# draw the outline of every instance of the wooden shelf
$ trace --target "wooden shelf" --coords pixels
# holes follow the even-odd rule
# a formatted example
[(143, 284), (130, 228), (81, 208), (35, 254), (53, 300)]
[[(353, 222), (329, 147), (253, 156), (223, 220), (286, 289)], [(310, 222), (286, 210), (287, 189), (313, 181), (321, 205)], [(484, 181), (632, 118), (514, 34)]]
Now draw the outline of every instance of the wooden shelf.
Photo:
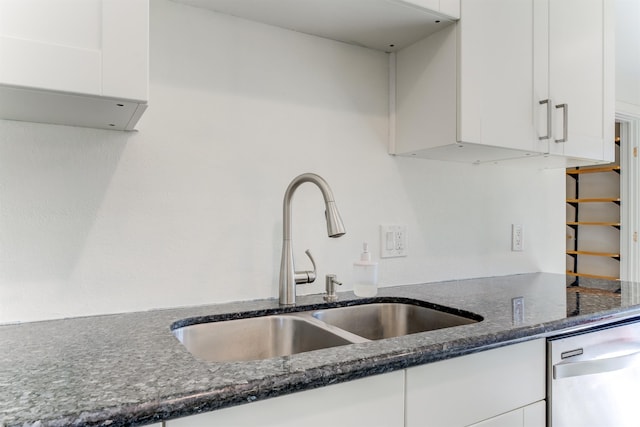
[(594, 173), (609, 172), (613, 171), (618, 172), (620, 171), (620, 165), (610, 165), (608, 166), (604, 166), (587, 168), (583, 169), (570, 169), (565, 172), (569, 175), (574, 175)]
[(597, 279), (612, 280), (619, 281), (620, 279), (616, 277), (610, 276), (597, 275), (585, 273), (576, 273), (571, 271), (567, 271), (566, 274), (571, 276), (578, 277), (583, 277)]
[(617, 198), (589, 198), (567, 199), (566, 202), (568, 203), (610, 203), (608, 202), (620, 204), (620, 199), (619, 197)]
[[(578, 286), (571, 286), (567, 288), (567, 291), (571, 291), (584, 294), (598, 295), (614, 297), (620, 298), (621, 296), (619, 289), (615, 290), (609, 290), (596, 288), (592, 288), (576, 285)], [(619, 281), (619, 278), (614, 280)]]
[(566, 224), (569, 226), (607, 226), (620, 227), (622, 223), (618, 222), (602, 222), (582, 221), (568, 221)]
[(620, 254), (618, 253), (606, 253), (602, 252), (584, 251), (571, 250), (567, 250), (566, 253), (569, 255), (581, 255), (596, 256), (614, 258), (620, 258)]

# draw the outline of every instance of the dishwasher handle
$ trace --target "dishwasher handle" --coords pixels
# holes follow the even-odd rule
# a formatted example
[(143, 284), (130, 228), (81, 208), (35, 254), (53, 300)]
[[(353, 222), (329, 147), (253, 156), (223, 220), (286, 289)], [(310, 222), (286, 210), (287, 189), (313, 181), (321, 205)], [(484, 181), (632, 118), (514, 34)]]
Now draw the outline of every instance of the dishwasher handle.
[(595, 374), (620, 370), (636, 365), (640, 365), (640, 350), (626, 355), (572, 362), (562, 362), (553, 366), (553, 378), (556, 379)]

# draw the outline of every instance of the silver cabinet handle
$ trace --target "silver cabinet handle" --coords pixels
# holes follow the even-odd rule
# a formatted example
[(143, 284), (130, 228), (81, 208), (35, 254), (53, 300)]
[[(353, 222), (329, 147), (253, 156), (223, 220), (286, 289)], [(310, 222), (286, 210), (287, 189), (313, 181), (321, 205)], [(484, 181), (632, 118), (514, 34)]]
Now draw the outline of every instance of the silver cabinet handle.
[(556, 144), (557, 143), (562, 143), (567, 142), (568, 138), (568, 104), (560, 104), (555, 106), (557, 110), (558, 109), (562, 108), (563, 110), (563, 135), (562, 139), (555, 139)]
[(550, 99), (547, 99), (539, 101), (539, 104), (542, 105), (546, 104), (547, 110), (546, 134), (547, 135), (541, 136), (539, 138), (539, 140), (543, 140), (551, 138), (551, 124), (552, 120), (551, 105), (551, 101)]
[(609, 372), (623, 369), (640, 363), (640, 352), (636, 352), (625, 355), (607, 358), (573, 362), (563, 362), (553, 366), (553, 375), (554, 379), (572, 377), (600, 373)]

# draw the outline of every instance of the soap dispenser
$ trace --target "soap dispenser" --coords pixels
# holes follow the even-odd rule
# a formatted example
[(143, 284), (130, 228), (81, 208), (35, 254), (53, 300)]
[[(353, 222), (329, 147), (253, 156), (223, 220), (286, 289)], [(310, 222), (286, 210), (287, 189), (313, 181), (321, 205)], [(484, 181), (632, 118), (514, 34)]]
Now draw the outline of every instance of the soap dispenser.
[(357, 296), (364, 297), (374, 297), (377, 293), (377, 285), (378, 263), (371, 260), (371, 255), (368, 249), (368, 245), (365, 241), (363, 244), (363, 251), (360, 257), (360, 260), (354, 263), (354, 292)]

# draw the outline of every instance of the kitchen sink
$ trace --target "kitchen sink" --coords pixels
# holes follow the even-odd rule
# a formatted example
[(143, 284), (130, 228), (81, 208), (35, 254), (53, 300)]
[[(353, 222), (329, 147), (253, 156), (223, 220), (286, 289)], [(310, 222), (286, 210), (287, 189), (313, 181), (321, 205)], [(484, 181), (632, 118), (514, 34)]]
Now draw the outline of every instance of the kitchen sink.
[(268, 316), (195, 324), (174, 329), (173, 333), (189, 352), (198, 358), (203, 360), (223, 362), (228, 361), (244, 361), (265, 359), (353, 343), (353, 340), (349, 340), (333, 333), (321, 326), (316, 326), (308, 320), (300, 317), (289, 315), (273, 315)]
[(423, 306), (403, 303), (373, 303), (368, 304), (320, 310), (313, 313), (314, 317), (326, 323), (345, 330), (371, 340), (377, 340), (457, 326), (475, 323), (479, 321), (471, 317), (467, 317)]
[[(481, 322), (482, 317), (469, 313), (461, 313), (445, 307), (425, 306), (417, 303), (390, 301), (380, 298), (371, 302), (316, 310), (229, 320), (213, 320), (208, 322), (191, 324), (189, 319), (178, 322), (172, 327), (174, 336), (196, 357), (202, 360), (220, 362), (260, 360), (349, 344), (365, 342)], [(194, 321), (202, 322), (202, 318)]]

